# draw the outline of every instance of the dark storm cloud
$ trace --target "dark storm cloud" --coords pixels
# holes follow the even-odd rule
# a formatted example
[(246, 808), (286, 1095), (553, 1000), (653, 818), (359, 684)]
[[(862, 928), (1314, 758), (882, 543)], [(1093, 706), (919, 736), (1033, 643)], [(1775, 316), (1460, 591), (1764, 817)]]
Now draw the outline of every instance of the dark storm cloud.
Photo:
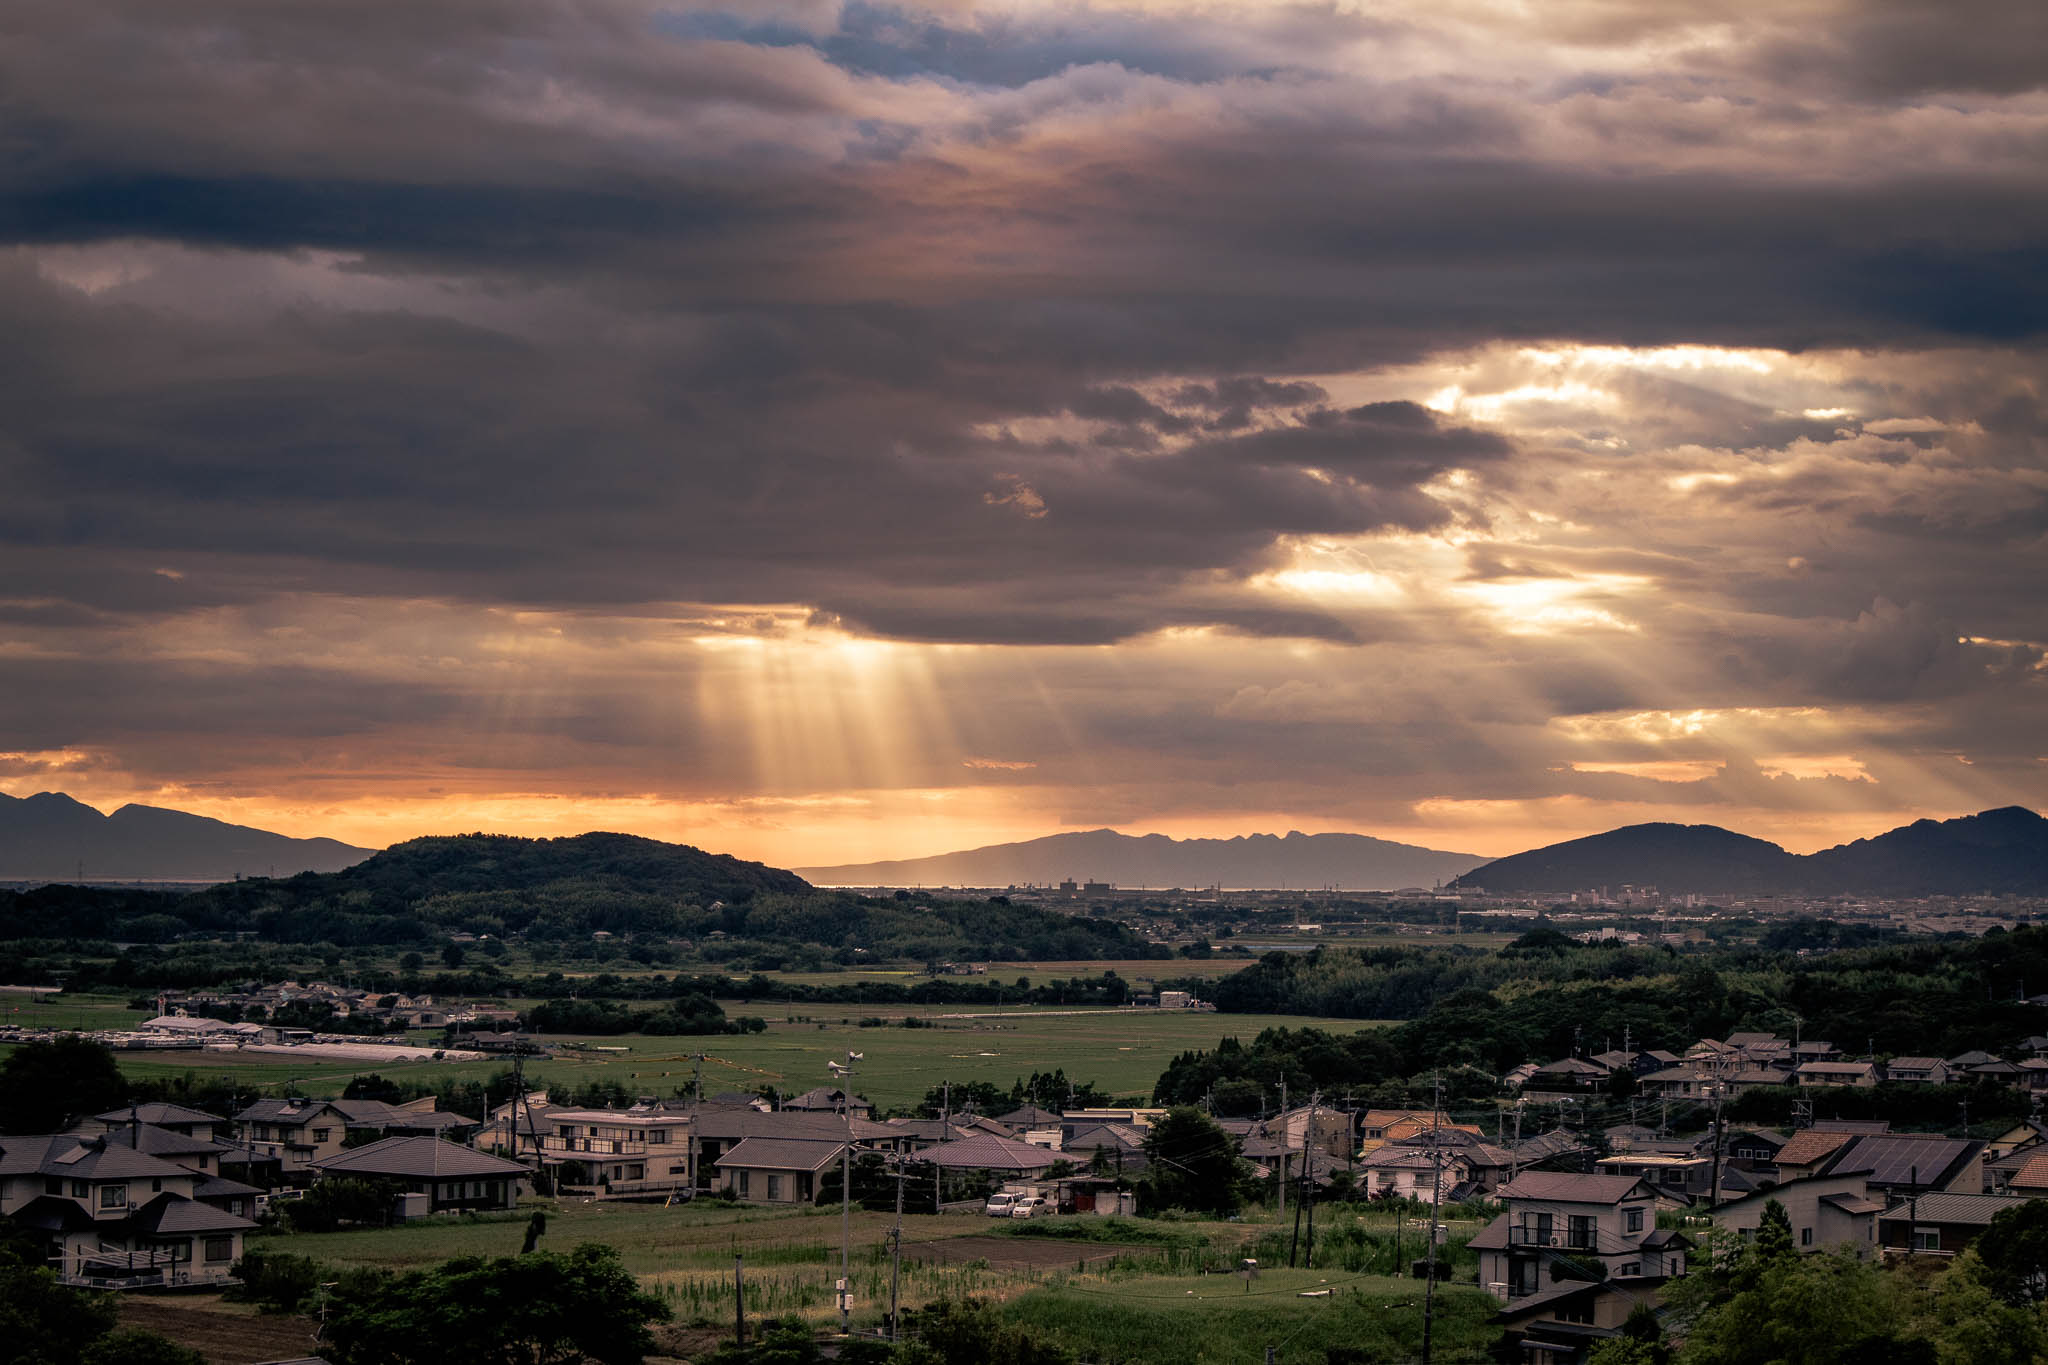
[[(1570, 770), (1549, 720), (1676, 706), (1949, 707), (1957, 744), (2035, 734), (2039, 548), (2048, 516), (2038, 340), (2048, 317), (2048, 124), (2032, 105), (2039, 20), (1974, 6), (1975, 29), (1899, 3), (1819, 8), (1811, 22), (1723, 18), (1720, 4), (1568, 3), (1518, 17), (1421, 7), (1369, 20), (1318, 5), (1195, 14), (1104, 7), (656, 6), (579, 0), (305, 3), (26, 0), (0, 20), (0, 638), (23, 751), (71, 744), (149, 682), (154, 662), (115, 645), (143, 634), (176, 663), (131, 726), (259, 743), (315, 708), (339, 735), (494, 724), (478, 685), (447, 676), (490, 657), (475, 638), (395, 640), (404, 667), (296, 652), (340, 628), (262, 617), (284, 598), (646, 615), (708, 602), (908, 641), (1089, 647), (1167, 631), (1237, 647), (1230, 687), (1169, 666), (1091, 679), (1072, 729), (1135, 774), (1132, 790), (1284, 781), (1288, 773), (1396, 775), (1460, 799), (1638, 795), (1677, 784)], [(1539, 396), (1489, 412), (1419, 406), (1440, 380), (1359, 380), (1503, 342), (1845, 348), (1828, 397), (1643, 366), (1600, 378), (1597, 411)], [(648, 740), (697, 760), (700, 730), (602, 677), (625, 647), (585, 638), (591, 675), (557, 696), (524, 696), (497, 761), (509, 769)], [(1277, 586), (1304, 543), (1369, 538), (1368, 571), (1405, 591), (1353, 600)], [(1734, 770), (1666, 801), (1796, 801), (1802, 788)], [(1402, 544), (1456, 532), (1457, 549), (1408, 563)], [(1055, 769), (1056, 726), (1015, 752)], [(933, 752), (917, 777), (941, 785), (960, 756)], [(1474, 393), (1545, 389), (1520, 370)], [(1886, 354), (1974, 352), (1885, 370)], [(675, 631), (773, 637), (710, 619)], [(1021, 712), (1033, 694), (965, 682)], [(238, 673), (264, 700), (236, 711)]]

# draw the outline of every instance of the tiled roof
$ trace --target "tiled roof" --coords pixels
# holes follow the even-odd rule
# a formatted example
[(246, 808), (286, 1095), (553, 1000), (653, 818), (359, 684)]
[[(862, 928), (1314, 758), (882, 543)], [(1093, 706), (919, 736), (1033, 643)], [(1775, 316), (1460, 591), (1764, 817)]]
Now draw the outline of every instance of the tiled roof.
[(311, 1164), (324, 1174), (392, 1176), (402, 1178), (485, 1178), (529, 1175), (528, 1167), (431, 1136), (401, 1136), (350, 1149)]
[(149, 1125), (188, 1124), (217, 1124), (227, 1122), (223, 1117), (170, 1103), (155, 1102), (126, 1107), (94, 1116), (100, 1121), (108, 1124), (136, 1121)]
[(2048, 1151), (2031, 1156), (2011, 1178), (2010, 1185), (2013, 1189), (2048, 1190)]
[(169, 1159), (179, 1155), (220, 1154), (235, 1150), (225, 1145), (145, 1124), (139, 1128), (123, 1127), (111, 1129), (102, 1136), (107, 1143), (131, 1148), (145, 1154)]
[(1900, 1200), (1882, 1212), (1886, 1220), (1909, 1218), (1917, 1222), (1960, 1224), (1987, 1226), (1999, 1211), (2031, 1201), (2015, 1196), (1937, 1192), (1920, 1195), (1916, 1200)]
[(1061, 1158), (1043, 1148), (987, 1134), (983, 1134), (936, 1145), (922, 1155), (944, 1169), (1029, 1171), (1044, 1170)]
[(194, 1173), (184, 1168), (121, 1145), (110, 1145), (102, 1138), (65, 1134), (0, 1137), (0, 1175), (44, 1174), (91, 1180), (191, 1178)]
[(839, 1160), (846, 1143), (823, 1140), (785, 1139), (749, 1137), (715, 1159), (713, 1164), (722, 1168), (742, 1168), (815, 1172)]
[(1853, 1139), (1851, 1134), (1825, 1132), (1815, 1129), (1807, 1129), (1794, 1134), (1778, 1151), (1775, 1160), (1779, 1166), (1806, 1166), (1822, 1160), (1836, 1153)]
[(208, 1204), (165, 1193), (152, 1200), (132, 1216), (135, 1226), (158, 1235), (242, 1231), (253, 1230), (257, 1224)]
[(1498, 1198), (1612, 1204), (1625, 1198), (1640, 1182), (1638, 1177), (1629, 1175), (1588, 1175), (1558, 1172), (1524, 1172), (1498, 1191)]

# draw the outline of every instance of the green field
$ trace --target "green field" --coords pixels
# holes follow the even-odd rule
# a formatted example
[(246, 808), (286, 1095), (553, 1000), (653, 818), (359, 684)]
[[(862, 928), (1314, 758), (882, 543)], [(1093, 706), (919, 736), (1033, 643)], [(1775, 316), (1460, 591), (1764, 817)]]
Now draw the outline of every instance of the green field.
[[(1197, 1273), (1197, 1265), (1230, 1266), (1258, 1235), (1284, 1230), (1255, 1211), (1243, 1223), (1116, 1221), (1094, 1229), (1111, 1242), (1002, 1236), (1012, 1229), (972, 1215), (906, 1214), (900, 1295), (906, 1308), (961, 1293), (1006, 1302), (1011, 1314), (1042, 1328), (1084, 1359), (1138, 1365), (1259, 1360), (1271, 1344), (1279, 1361), (1323, 1362), (1328, 1346), (1353, 1345), (1371, 1359), (1400, 1360), (1420, 1354), (1421, 1294), (1415, 1281), (1321, 1269), (1268, 1268), (1251, 1285), (1234, 1275)], [(532, 1209), (548, 1213), (544, 1247), (558, 1250), (595, 1240), (616, 1248), (627, 1268), (672, 1306), (680, 1323), (719, 1326), (729, 1319), (734, 1254), (744, 1257), (749, 1315), (803, 1314), (822, 1324), (832, 1320), (831, 1282), (840, 1268), (840, 1222), (837, 1208), (772, 1210), (708, 1203), (682, 1207), (529, 1201), (515, 1214), (335, 1233), (253, 1238), (250, 1247), (306, 1255), (331, 1265), (413, 1270), (459, 1256), (516, 1253)], [(856, 1211), (850, 1222), (856, 1326), (878, 1322), (889, 1299), (888, 1214)], [(1477, 1361), (1497, 1332), (1486, 1323), (1496, 1304), (1467, 1282), (1440, 1288), (1435, 1333), (1438, 1360)], [(1170, 1271), (1166, 1246), (1127, 1246), (1160, 1237), (1183, 1248)], [(1114, 1262), (1079, 1258), (1127, 1244)]]
[[(908, 1108), (941, 1082), (989, 1081), (1004, 1087), (1035, 1072), (1062, 1069), (1075, 1083), (1092, 1082), (1109, 1093), (1143, 1101), (1170, 1059), (1183, 1050), (1214, 1047), (1225, 1034), (1248, 1040), (1263, 1028), (1315, 1026), (1342, 1034), (1377, 1025), (1367, 1021), (1147, 1009), (1055, 1011), (1031, 1008), (922, 1007), (885, 1011), (891, 1019), (909, 1013), (933, 1020), (932, 1028), (860, 1027), (858, 1006), (774, 1007), (730, 1004), (729, 1012), (771, 1013), (767, 1032), (752, 1035), (579, 1037), (547, 1041), (628, 1049), (622, 1052), (564, 1051), (526, 1063), (529, 1074), (559, 1084), (614, 1078), (626, 1087), (664, 1095), (687, 1085), (701, 1050), (707, 1092), (773, 1086), (798, 1091), (828, 1083), (826, 1061), (859, 1051), (855, 1087), (882, 1108)], [(311, 1061), (280, 1054), (176, 1050), (118, 1054), (123, 1072), (136, 1080), (184, 1076), (223, 1077), (252, 1092), (273, 1093), (293, 1083), (310, 1093), (338, 1093), (350, 1077), (371, 1072), (428, 1080), (482, 1080), (510, 1065), (504, 1060), (386, 1065)], [(118, 996), (80, 996), (33, 1007), (45, 1026), (113, 1027), (136, 1021)]]
[(129, 996), (112, 994), (60, 994), (49, 988), (30, 990), (10, 988), (0, 991), (0, 1024), (30, 1028), (54, 1028), (80, 1030), (101, 1030), (131, 1028), (154, 1016), (154, 1010), (133, 1010), (128, 1007)]
[[(1424, 1286), (1411, 1280), (1274, 1269), (1248, 1284), (1233, 1276), (1168, 1276), (1093, 1283), (1084, 1276), (1024, 1293), (1008, 1304), (1008, 1315), (1039, 1328), (1083, 1359), (1125, 1365), (1229, 1365), (1260, 1361), (1269, 1346), (1278, 1365), (1322, 1365), (1332, 1348), (1351, 1348), (1367, 1361), (1403, 1361), (1421, 1358)], [(1500, 1331), (1488, 1321), (1499, 1305), (1476, 1286), (1440, 1286), (1434, 1302), (1433, 1359), (1444, 1364), (1485, 1361)]]

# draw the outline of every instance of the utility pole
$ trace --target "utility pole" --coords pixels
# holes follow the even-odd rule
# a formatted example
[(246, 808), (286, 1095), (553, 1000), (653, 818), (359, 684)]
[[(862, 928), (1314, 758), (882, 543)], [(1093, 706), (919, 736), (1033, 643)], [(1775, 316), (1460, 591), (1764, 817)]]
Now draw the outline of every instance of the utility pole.
[(842, 1336), (850, 1333), (850, 1185), (851, 1153), (854, 1140), (851, 1083), (855, 1063), (864, 1058), (864, 1054), (850, 1050), (845, 1053), (845, 1063), (827, 1062), (828, 1067), (840, 1080), (840, 1104), (847, 1126), (846, 1143), (842, 1150), (842, 1272), (838, 1286), (839, 1311)]
[(1307, 1208), (1307, 1225), (1304, 1249), (1304, 1268), (1313, 1269), (1314, 1207), (1314, 1191), (1313, 1172), (1317, 1114), (1320, 1101), (1320, 1090), (1313, 1092), (1309, 1117), (1305, 1134), (1303, 1183), (1301, 1202)]
[[(940, 1142), (945, 1143), (949, 1132), (950, 1114), (950, 1080), (943, 1081), (942, 1104), (942, 1112)], [(935, 1157), (933, 1161), (934, 1175), (934, 1215), (942, 1214), (942, 1169)]]
[(1716, 1081), (1714, 1089), (1714, 1125), (1713, 1132), (1712, 1187), (1709, 1192), (1709, 1210), (1718, 1206), (1721, 1188), (1721, 1171), (1723, 1155), (1722, 1102), (1723, 1085)]
[(904, 1183), (906, 1172), (900, 1144), (896, 1154), (896, 1198), (895, 1221), (892, 1233), (892, 1263), (889, 1326), (891, 1342), (897, 1341), (899, 1326), (899, 1293), (902, 1222), (904, 1198)]
[(1422, 1354), (1423, 1365), (1430, 1365), (1432, 1358), (1433, 1294), (1436, 1277), (1436, 1242), (1441, 1203), (1441, 1157), (1440, 1153), (1441, 1077), (1437, 1072), (1433, 1077), (1433, 1109), (1431, 1123), (1432, 1201), (1429, 1226), (1426, 1231), (1428, 1277), (1425, 1292), (1425, 1309)]
[(1280, 1104), (1279, 1115), (1281, 1123), (1280, 1138), (1280, 1153), (1281, 1169), (1278, 1183), (1278, 1215), (1284, 1221), (1286, 1217), (1286, 1188), (1288, 1176), (1288, 1152), (1286, 1139), (1287, 1087), (1284, 1078), (1280, 1082)]
[(746, 1343), (743, 1286), (743, 1256), (735, 1251), (735, 1306), (736, 1344), (743, 1349)]

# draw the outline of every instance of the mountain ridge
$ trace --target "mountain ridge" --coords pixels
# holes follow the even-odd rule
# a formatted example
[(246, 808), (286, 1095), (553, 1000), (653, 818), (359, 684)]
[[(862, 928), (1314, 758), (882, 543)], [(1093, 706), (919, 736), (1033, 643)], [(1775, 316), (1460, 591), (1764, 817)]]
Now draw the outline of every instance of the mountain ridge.
[(1001, 886), (1057, 883), (1064, 880), (1107, 882), (1118, 886), (1199, 887), (1218, 885), (1231, 889), (1336, 886), (1359, 891), (1433, 885), (1485, 862), (1480, 856), (1425, 848), (1356, 834), (1257, 833), (1220, 838), (1177, 839), (1162, 834), (1128, 835), (1104, 827), (917, 858), (790, 869), (815, 884), (848, 886), (909, 885)]
[(42, 792), (19, 798), (0, 794), (0, 881), (77, 881), (83, 871), (89, 881), (226, 881), (275, 869), (279, 875), (339, 871), (377, 852), (328, 838), (295, 838), (173, 809), (128, 802), (109, 815), (62, 792)]
[(1675, 894), (1772, 894), (1913, 896), (1997, 894), (2048, 895), (2048, 821), (2027, 808), (2011, 805), (1945, 821), (1923, 820), (1807, 855), (1792, 854), (1777, 845), (1711, 825), (1643, 824), (1623, 827), (1497, 859), (1457, 877), (1452, 888), (1500, 893), (1573, 892), (1633, 885)]

